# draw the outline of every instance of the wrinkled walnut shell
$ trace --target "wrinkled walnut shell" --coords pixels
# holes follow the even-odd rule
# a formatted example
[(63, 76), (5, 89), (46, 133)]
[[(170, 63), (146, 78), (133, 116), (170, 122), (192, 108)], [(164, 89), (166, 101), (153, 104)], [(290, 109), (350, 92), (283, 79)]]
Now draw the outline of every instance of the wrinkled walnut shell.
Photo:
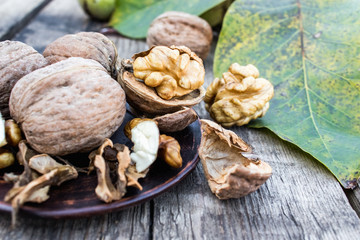
[(211, 190), (219, 199), (238, 198), (249, 194), (255, 191), (271, 176), (272, 170), (268, 164), (258, 159), (251, 159), (244, 156), (243, 153), (251, 151), (250, 147), (240, 138), (233, 132), (225, 129), (213, 122), (208, 120), (201, 120), (202, 139), (199, 149), (199, 154), (204, 170), (204, 172)]
[(9, 99), (11, 91), (13, 87), (20, 78), (33, 71), (39, 68), (46, 66), (47, 62), (45, 58), (33, 48), (21, 42), (15, 41), (10, 41), (6, 41), (0, 42), (0, 110), (4, 118), (10, 118), (9, 105)]
[[(201, 102), (205, 95), (205, 89), (201, 87), (184, 96), (174, 98), (170, 100), (165, 100), (158, 96), (158, 95), (154, 89), (145, 85), (142, 81), (138, 80), (134, 77), (133, 73), (125, 69), (124, 71), (120, 72), (118, 77), (118, 81), (124, 90), (126, 94), (127, 102), (134, 108), (142, 112), (154, 115), (160, 115), (164, 114), (178, 111), (183, 109), (183, 107), (191, 107)], [(130, 66), (128, 61), (122, 65)]]
[(32, 148), (39, 152), (55, 155), (64, 155), (77, 152), (86, 152), (100, 145), (104, 138), (110, 137), (118, 128), (121, 124), (125, 115), (125, 94), (120, 86), (99, 63), (93, 60), (80, 58), (70, 58), (33, 72), (20, 79), (14, 87), (10, 99), (10, 110), (13, 117), (23, 131), (28, 142)]
[(79, 57), (96, 60), (98, 62), (115, 78), (117, 73), (116, 68), (118, 57), (117, 49), (113, 42), (103, 34), (95, 32), (81, 32), (74, 34), (68, 34), (57, 39), (53, 42), (48, 45), (44, 51), (43, 54), (47, 61), (51, 64), (64, 60), (71, 57)]
[(189, 48), (197, 54), (200, 58), (205, 59), (209, 53), (213, 36), (211, 27), (208, 22), (201, 18), (184, 12), (170, 11), (163, 14), (154, 19), (149, 28), (147, 34), (147, 43), (149, 47), (164, 45), (162, 46), (183, 45)]

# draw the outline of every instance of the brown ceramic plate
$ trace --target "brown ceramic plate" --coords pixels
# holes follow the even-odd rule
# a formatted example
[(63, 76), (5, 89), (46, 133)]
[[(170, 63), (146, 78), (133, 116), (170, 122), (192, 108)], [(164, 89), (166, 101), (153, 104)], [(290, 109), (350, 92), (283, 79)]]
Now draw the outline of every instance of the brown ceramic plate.
[[(122, 199), (108, 204), (101, 202), (96, 196), (94, 191), (97, 184), (97, 177), (95, 173), (88, 175), (80, 173), (78, 178), (64, 183), (58, 187), (52, 186), (50, 192), (50, 197), (46, 202), (39, 204), (31, 203), (27, 203), (21, 208), (20, 212), (48, 218), (79, 217), (106, 213), (130, 207), (144, 202), (151, 199), (169, 189), (179, 182), (189, 173), (194, 169), (199, 160), (198, 155), (198, 148), (201, 138), (200, 122), (197, 120), (182, 131), (170, 134), (178, 140), (181, 146), (181, 153), (183, 160), (183, 166), (179, 169), (174, 169), (157, 159), (151, 167), (147, 177), (139, 181), (143, 188), (142, 192), (132, 187), (128, 187), (128, 191)], [(5, 195), (12, 185), (4, 182), (3, 178), (4, 170), (0, 171), (0, 211), (11, 212), (12, 208), (9, 204), (3, 201)], [(123, 131), (125, 123), (134, 118), (131, 113), (127, 112), (124, 123), (115, 133), (112, 137), (113, 142), (123, 143), (132, 148), (132, 142), (124, 136)], [(87, 154), (83, 154), (64, 157), (70, 160), (74, 165), (81, 166), (88, 165)], [(5, 171), (10, 171), (21, 172), (21, 166), (15, 166)]]

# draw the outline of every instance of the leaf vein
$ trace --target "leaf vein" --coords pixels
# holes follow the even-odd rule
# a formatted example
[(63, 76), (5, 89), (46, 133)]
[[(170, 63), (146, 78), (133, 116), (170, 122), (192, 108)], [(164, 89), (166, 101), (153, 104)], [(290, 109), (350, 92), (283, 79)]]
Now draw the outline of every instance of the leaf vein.
[(312, 122), (317, 134), (326, 150), (329, 154), (332, 160), (335, 161), (335, 160), (328, 147), (324, 140), (322, 135), (321, 135), (313, 114), (313, 110), (312, 110), (308, 84), (306, 70), (306, 60), (305, 53), (304, 36), (304, 32), (302, 15), (301, 6), (300, 0), (296, 0), (298, 1), (299, 13), (299, 22), (300, 26), (299, 26), (301, 34), (301, 38), (302, 58), (302, 62), (304, 78), (304, 85), (306, 93), (307, 102), (310, 115)]
[(306, 58), (306, 61), (310, 63), (314, 66), (326, 73), (331, 74), (329, 75), (333, 75), (345, 80), (347, 82), (353, 87), (358, 90), (360, 91), (360, 85), (359, 87), (357, 86), (356, 85), (352, 80), (335, 73), (320, 66), (311, 61), (310, 59)]
[(276, 51), (280, 49), (286, 45), (287, 43), (291, 41), (293, 37), (297, 35), (300, 31), (298, 30), (296, 31), (282, 43), (274, 49), (273, 49), (257, 62), (256, 61), (256, 65), (258, 65), (270, 56)]
[(315, 92), (315, 91), (310, 88), (308, 90), (316, 97), (322, 101), (326, 104), (330, 106), (335, 109), (335, 110), (340, 112), (347, 117), (351, 119), (352, 119), (356, 116), (350, 116), (345, 112), (339, 109), (333, 105), (331, 104), (322, 97)]

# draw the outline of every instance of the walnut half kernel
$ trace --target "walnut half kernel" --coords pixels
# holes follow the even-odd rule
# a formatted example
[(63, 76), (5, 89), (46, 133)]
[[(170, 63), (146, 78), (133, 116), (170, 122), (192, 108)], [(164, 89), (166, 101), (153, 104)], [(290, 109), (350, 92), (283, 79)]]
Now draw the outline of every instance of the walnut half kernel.
[(230, 127), (234, 125), (240, 126), (246, 124), (251, 120), (264, 116), (269, 107), (269, 100), (273, 97), (274, 91), (273, 85), (267, 80), (263, 78), (259, 78), (259, 72), (257, 68), (250, 64), (246, 66), (242, 66), (237, 63), (235, 63), (230, 66), (229, 71), (223, 74), (221, 79), (216, 78), (207, 89), (204, 100), (206, 109), (214, 120), (226, 127)]
[(188, 48), (184, 46), (173, 46), (169, 47), (161, 46), (155, 46), (144, 52), (134, 55), (133, 61), (134, 76), (144, 81), (145, 84), (150, 87), (154, 87), (161, 98), (168, 100), (174, 97), (178, 97), (183, 96), (202, 86), (204, 82), (205, 72), (202, 60)]

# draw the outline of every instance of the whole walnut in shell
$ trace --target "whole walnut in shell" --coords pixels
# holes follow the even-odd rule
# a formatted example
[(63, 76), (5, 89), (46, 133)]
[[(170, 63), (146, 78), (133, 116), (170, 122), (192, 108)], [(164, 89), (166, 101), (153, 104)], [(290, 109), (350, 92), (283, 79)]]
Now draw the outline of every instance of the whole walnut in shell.
[(88, 59), (92, 59), (97, 61), (116, 79), (117, 70), (116, 68), (117, 64), (118, 56), (116, 47), (112, 41), (104, 35), (100, 33), (94, 32), (80, 32), (76, 34), (69, 34), (61, 37), (57, 39), (53, 42), (49, 44), (46, 48), (43, 53), (44, 57), (52, 64), (71, 57), (80, 57)]
[(205, 59), (209, 53), (213, 36), (212, 29), (208, 22), (201, 18), (184, 12), (168, 11), (154, 19), (149, 28), (147, 34), (147, 43), (149, 47), (162, 45), (166, 46), (177, 45), (183, 45), (189, 48), (197, 54), (200, 58)]
[(14, 120), (18, 122), (23, 131), (28, 142), (36, 151), (54, 155), (64, 155), (77, 152), (88, 151), (102, 144), (103, 139), (111, 136), (121, 124), (125, 115), (125, 95), (120, 85), (112, 79), (104, 67), (94, 60), (79, 58), (71, 58), (37, 70), (20, 79), (14, 87), (10, 99), (10, 110)]
[(207, 89), (204, 100), (206, 104), (205, 107), (215, 121), (226, 127), (236, 125), (240, 126), (246, 124), (253, 119), (264, 116), (269, 107), (269, 100), (273, 97), (274, 91), (273, 85), (267, 80), (263, 78), (259, 78), (259, 72), (257, 68), (250, 64), (246, 66), (242, 66), (237, 63), (235, 63), (230, 66), (229, 71), (223, 74), (221, 79), (216, 78)]
[(135, 77), (143, 80), (146, 85), (150, 87), (154, 87), (161, 98), (168, 100), (174, 97), (178, 97), (183, 96), (202, 86), (204, 82), (205, 72), (202, 60), (188, 48), (183, 46), (173, 46), (169, 47), (161, 46), (151, 47), (148, 51), (133, 55), (133, 72)]
[(2, 114), (6, 119), (10, 118), (9, 105), (9, 99), (11, 91), (16, 82), (21, 78), (27, 74), (37, 69), (46, 66), (47, 62), (43, 56), (30, 46), (18, 41), (10, 41), (6, 41), (0, 42), (0, 110)]

